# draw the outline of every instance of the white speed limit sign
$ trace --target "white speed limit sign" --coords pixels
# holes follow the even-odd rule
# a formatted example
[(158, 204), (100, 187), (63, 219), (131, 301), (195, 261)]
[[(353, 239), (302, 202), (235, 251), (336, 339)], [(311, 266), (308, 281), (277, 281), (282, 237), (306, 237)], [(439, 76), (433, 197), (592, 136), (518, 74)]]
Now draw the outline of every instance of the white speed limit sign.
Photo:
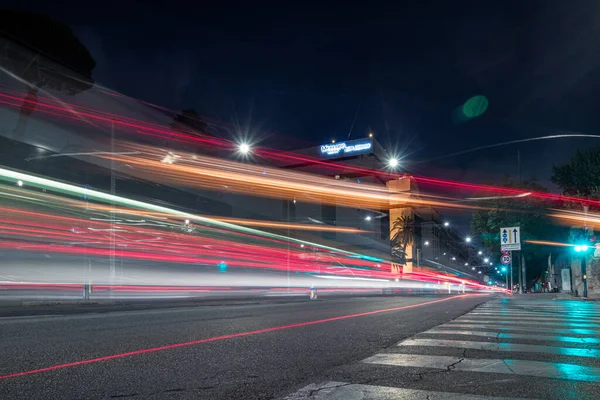
[(500, 259), (500, 260), (503, 265), (507, 265), (511, 263), (511, 255), (503, 254)]

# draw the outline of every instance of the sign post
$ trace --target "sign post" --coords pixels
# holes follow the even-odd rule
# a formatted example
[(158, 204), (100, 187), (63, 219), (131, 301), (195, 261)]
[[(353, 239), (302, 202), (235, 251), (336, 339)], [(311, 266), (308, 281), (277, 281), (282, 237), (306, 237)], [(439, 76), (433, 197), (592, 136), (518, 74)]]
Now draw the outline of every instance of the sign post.
[[(500, 228), (500, 241), (501, 249), (503, 253), (513, 251), (521, 251), (521, 246), (520, 227), (516, 227), (504, 227)], [(511, 287), (511, 292), (513, 287), (513, 277), (512, 260), (512, 256), (510, 261)], [(523, 284), (519, 286), (519, 292), (522, 293)], [(521, 271), (518, 271), (520, 278), (521, 276)]]

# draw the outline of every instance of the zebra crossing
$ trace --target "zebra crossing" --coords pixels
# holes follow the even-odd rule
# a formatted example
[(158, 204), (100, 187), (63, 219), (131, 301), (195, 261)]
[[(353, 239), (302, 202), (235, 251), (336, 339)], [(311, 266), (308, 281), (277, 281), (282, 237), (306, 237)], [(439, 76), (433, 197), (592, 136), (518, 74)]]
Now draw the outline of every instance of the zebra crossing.
[(600, 399), (600, 303), (569, 300), (536, 299), (533, 295), (510, 298), (495, 299), (454, 320), (418, 334), (355, 364), (335, 368), (326, 375), (322, 381), (313, 383), (283, 398), (287, 400), (320, 399), (370, 399), (374, 400), (401, 399), (441, 399), (464, 400), (537, 398), (542, 399)]

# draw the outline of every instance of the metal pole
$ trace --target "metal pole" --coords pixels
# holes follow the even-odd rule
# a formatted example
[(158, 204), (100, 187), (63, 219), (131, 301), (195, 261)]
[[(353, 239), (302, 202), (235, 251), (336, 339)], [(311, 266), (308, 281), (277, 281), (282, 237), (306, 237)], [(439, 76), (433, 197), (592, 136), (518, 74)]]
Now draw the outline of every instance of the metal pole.
[(523, 288), (522, 275), (520, 265), (520, 261), (519, 256), (521, 255), (517, 255), (517, 257), (516, 257), (519, 262), (519, 266), (517, 269), (519, 285), (519, 294), (522, 294), (523, 292)]
[(512, 294), (513, 286), (513, 266), (512, 259), (511, 257), (510, 268), (510, 288)]
[[(116, 272), (115, 259), (116, 247), (115, 224), (115, 212), (114, 214), (115, 203), (113, 199), (111, 202), (111, 210), (110, 214), (111, 218), (111, 234), (109, 262), (109, 274), (110, 288), (109, 293), (112, 298), (112, 287), (114, 283)], [(115, 164), (114, 157), (112, 157), (110, 163), (111, 172), (110, 187), (111, 193), (114, 197), (116, 191)], [(111, 129), (111, 153), (115, 153), (115, 124), (112, 120)]]
[(581, 258), (581, 271), (583, 283), (583, 297), (587, 299), (587, 278), (585, 253), (583, 254)]
[(508, 276), (508, 272), (505, 274), (506, 284), (507, 290), (508, 288), (508, 283), (509, 285)]
[[(525, 259), (523, 255), (521, 255), (521, 268), (522, 276), (523, 286), (526, 286), (526, 264)], [(525, 287), (525, 291), (526, 293), (526, 289)]]

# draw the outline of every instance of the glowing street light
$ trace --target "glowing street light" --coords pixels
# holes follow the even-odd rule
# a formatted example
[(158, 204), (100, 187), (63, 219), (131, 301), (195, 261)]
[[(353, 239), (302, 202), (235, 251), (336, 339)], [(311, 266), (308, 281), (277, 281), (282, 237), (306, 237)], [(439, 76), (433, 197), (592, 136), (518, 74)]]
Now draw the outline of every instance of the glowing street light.
[(489, 262), (489, 258), (484, 258), (484, 263), (488, 263)]
[(456, 261), (456, 257), (452, 257), (452, 260), (455, 261)]
[(185, 221), (184, 221), (186, 225), (189, 225), (190, 221), (189, 219), (185, 219)]
[(482, 250), (478, 251), (478, 255), (482, 255), (484, 253), (481, 251)]
[(398, 159), (394, 158), (390, 158), (388, 161), (388, 163), (389, 167), (394, 168), (398, 166)]
[(371, 221), (372, 217), (369, 215), (368, 215), (365, 217), (365, 221)]
[(372, 132), (369, 132), (368, 137), (371, 138), (374, 136)]
[(465, 239), (466, 242), (469, 243), (473, 240), (472, 239), (470, 236), (467, 236)]
[(449, 227), (450, 223), (447, 221), (443, 223), (444, 227)]
[(469, 265), (467, 261), (464, 265), (467, 266)]
[(23, 186), (23, 182), (22, 180), (18, 180), (17, 183), (18, 186), (21, 187)]
[(251, 149), (250, 150), (250, 145), (246, 143), (243, 143), (239, 144), (239, 151), (240, 153), (245, 155), (249, 153)]
[(430, 245), (429, 244), (429, 241), (425, 241), (424, 244), (426, 246)]

